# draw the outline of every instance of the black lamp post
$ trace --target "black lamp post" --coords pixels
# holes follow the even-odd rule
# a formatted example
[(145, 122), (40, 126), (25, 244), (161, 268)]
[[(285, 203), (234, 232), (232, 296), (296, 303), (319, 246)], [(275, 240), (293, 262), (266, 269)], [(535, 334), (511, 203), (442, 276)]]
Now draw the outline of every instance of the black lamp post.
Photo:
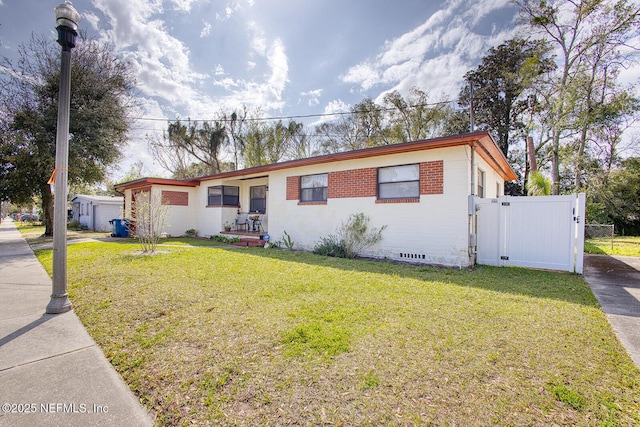
[(61, 67), (57, 123), (55, 168), (53, 178), (55, 182), (54, 188), (53, 257), (53, 289), (50, 301), (46, 308), (46, 313), (53, 314), (63, 313), (72, 309), (72, 305), (68, 298), (67, 289), (67, 248), (66, 243), (68, 176), (68, 151), (71, 65), (71, 49), (75, 46), (78, 24), (80, 16), (68, 0), (54, 8), (56, 19), (56, 27), (58, 34), (58, 43), (62, 46), (61, 59)]

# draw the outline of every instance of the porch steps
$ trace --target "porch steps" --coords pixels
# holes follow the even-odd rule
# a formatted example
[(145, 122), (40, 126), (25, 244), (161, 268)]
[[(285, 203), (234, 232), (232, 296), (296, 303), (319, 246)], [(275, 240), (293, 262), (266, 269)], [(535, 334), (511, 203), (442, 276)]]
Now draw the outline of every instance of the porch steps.
[(225, 235), (229, 237), (236, 237), (240, 239), (239, 242), (233, 243), (234, 246), (249, 247), (264, 247), (266, 241), (261, 238), (266, 232), (257, 232), (233, 230), (234, 231), (224, 231), (220, 232), (221, 235)]
[(240, 241), (238, 242), (233, 243), (234, 246), (249, 247), (264, 247), (266, 241), (261, 239), (247, 238), (240, 238)]

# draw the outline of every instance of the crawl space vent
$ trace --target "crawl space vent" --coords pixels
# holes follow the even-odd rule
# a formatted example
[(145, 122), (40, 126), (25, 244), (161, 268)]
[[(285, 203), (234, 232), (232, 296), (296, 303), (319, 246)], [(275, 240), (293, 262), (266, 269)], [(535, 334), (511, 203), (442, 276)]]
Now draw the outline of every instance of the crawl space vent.
[(425, 254), (407, 253), (399, 253), (400, 258), (411, 259), (426, 259), (426, 258)]

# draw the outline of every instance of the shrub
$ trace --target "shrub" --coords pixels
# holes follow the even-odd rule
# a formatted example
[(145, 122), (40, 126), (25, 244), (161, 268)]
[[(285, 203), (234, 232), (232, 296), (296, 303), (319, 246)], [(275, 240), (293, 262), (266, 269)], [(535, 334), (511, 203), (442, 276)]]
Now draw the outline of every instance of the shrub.
[(382, 232), (387, 228), (386, 224), (378, 229), (369, 227), (370, 218), (363, 213), (351, 214), (347, 221), (343, 222), (338, 232), (339, 240), (344, 247), (347, 258), (354, 258), (360, 255), (363, 250), (374, 245), (382, 240)]
[(241, 240), (237, 237), (229, 237), (221, 235), (213, 235), (212, 237), (211, 235), (211, 240), (225, 244), (232, 244), (240, 241)]
[(192, 228), (185, 231), (185, 236), (188, 237), (197, 237), (197, 231), (194, 229)]
[(286, 248), (290, 250), (293, 250), (294, 243), (291, 238), (289, 234), (285, 231), (284, 230), (284, 235), (282, 239), (282, 241)]
[(148, 192), (140, 192), (136, 197), (134, 204), (136, 215), (135, 232), (135, 236), (140, 244), (144, 254), (153, 254), (155, 251), (161, 237), (165, 234), (164, 229), (168, 224), (167, 222), (169, 205), (163, 203), (161, 195), (156, 193), (152, 195)]
[(315, 244), (313, 251), (314, 254), (336, 257), (343, 258), (347, 258), (347, 252), (345, 247), (342, 241), (335, 235), (328, 235), (330, 236), (320, 238), (320, 241)]
[(69, 222), (67, 225), (67, 229), (72, 230), (78, 231), (87, 230), (88, 228), (87, 226), (81, 223), (77, 220), (76, 220)]
[(355, 258), (361, 254), (364, 249), (374, 245), (382, 240), (382, 232), (387, 228), (386, 224), (378, 229), (369, 227), (370, 218), (363, 213), (351, 214), (348, 219), (338, 229), (336, 235), (330, 235), (321, 239), (315, 246), (313, 250), (315, 254), (345, 258)]

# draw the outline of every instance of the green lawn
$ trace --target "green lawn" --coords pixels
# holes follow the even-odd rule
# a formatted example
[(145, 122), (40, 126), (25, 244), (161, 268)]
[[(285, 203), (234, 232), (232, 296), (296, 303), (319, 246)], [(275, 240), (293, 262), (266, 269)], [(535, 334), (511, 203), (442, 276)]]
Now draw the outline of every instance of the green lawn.
[[(521, 269), (481, 267), (473, 271), (421, 267), (380, 262), (328, 258), (305, 253), (266, 249), (193, 247), (184, 239), (182, 246), (166, 246), (155, 256), (140, 256), (136, 243), (77, 243), (68, 248), (69, 293), (76, 312), (117, 370), (157, 419), (157, 425), (343, 425), (543, 425), (628, 426), (640, 424), (640, 373), (618, 342), (590, 290), (578, 275)], [(50, 272), (51, 250), (36, 251), (42, 263)]]
[(593, 254), (602, 254), (628, 256), (640, 256), (640, 236), (615, 236), (613, 240), (613, 248), (611, 238), (596, 238), (585, 241), (585, 252)]

